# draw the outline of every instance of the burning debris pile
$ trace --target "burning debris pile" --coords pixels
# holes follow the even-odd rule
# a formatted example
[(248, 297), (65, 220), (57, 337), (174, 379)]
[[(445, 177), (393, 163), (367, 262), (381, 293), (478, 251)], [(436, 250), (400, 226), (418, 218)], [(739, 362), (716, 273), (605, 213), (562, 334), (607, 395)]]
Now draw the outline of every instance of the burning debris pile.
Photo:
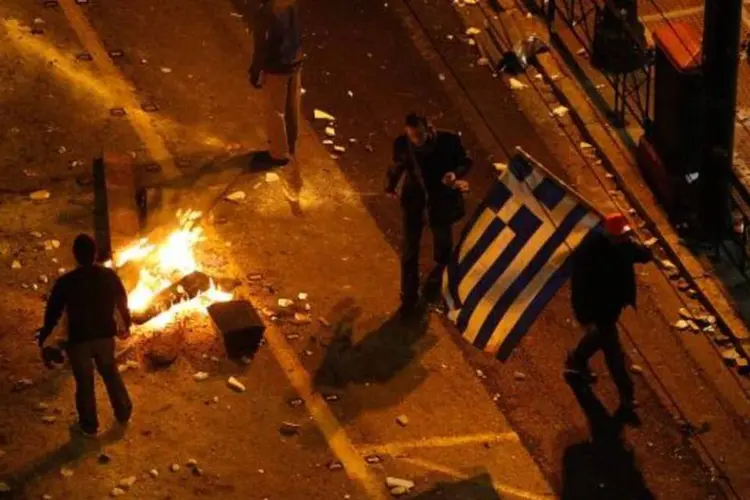
[(179, 210), (176, 215), (179, 223), (178, 228), (158, 241), (153, 241), (151, 237), (144, 238), (118, 252), (112, 264), (123, 281), (128, 292), (128, 301), (135, 324), (140, 325), (148, 322), (150, 327), (161, 328), (172, 322), (178, 314), (196, 312), (206, 315), (206, 307), (213, 303), (232, 300), (234, 294), (219, 289), (212, 278), (204, 273), (195, 255), (195, 249), (199, 242), (204, 241), (203, 229), (196, 224), (203, 213), (193, 210)]

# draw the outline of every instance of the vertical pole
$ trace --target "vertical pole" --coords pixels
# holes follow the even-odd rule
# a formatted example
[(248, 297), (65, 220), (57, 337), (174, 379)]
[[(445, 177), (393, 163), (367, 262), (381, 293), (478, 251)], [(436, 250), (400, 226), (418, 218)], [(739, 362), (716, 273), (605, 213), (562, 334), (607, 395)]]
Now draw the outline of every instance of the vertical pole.
[(716, 245), (726, 236), (731, 227), (730, 190), (734, 144), (734, 132), (742, 6), (742, 0), (705, 0), (703, 52), (705, 111), (704, 145), (700, 177), (702, 200), (702, 219), (705, 236)]

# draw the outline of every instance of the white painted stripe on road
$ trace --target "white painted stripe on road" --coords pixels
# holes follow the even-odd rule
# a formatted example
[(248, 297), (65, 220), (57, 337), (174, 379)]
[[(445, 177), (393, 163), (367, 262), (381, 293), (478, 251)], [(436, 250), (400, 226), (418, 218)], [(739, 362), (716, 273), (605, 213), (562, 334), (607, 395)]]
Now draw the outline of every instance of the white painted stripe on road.
[(703, 5), (694, 7), (674, 10), (673, 11), (661, 12), (640, 17), (640, 20), (645, 23), (651, 23), (666, 20), (676, 19), (702, 13), (704, 9)]
[(409, 450), (428, 448), (443, 448), (473, 444), (497, 443), (502, 442), (520, 442), (518, 435), (513, 432), (507, 432), (503, 433), (483, 433), (470, 435), (438, 437), (428, 438), (410, 441), (389, 443), (380, 445), (372, 445), (356, 446), (362, 455), (380, 454), (394, 456)]
[(142, 109), (133, 87), (126, 79), (113, 62), (96, 32), (82, 12), (81, 7), (72, 0), (58, 0), (60, 5), (70, 25), (87, 51), (91, 54), (94, 62), (101, 72), (108, 84), (123, 101), (127, 117), (133, 128), (145, 146), (152, 160), (160, 165), (162, 173), (167, 180), (172, 180), (180, 176), (180, 172), (167, 148), (163, 139), (158, 133), (154, 127), (149, 116)]
[[(408, 457), (399, 459), (403, 461), (424, 469), (437, 472), (462, 480), (469, 480), (471, 476), (455, 469), (422, 459)], [(496, 482), (493, 477), (492, 486), (496, 492), (504, 497), (507, 495), (528, 500), (542, 500), (556, 498), (554, 494), (540, 494), (527, 491), (505, 484)]]

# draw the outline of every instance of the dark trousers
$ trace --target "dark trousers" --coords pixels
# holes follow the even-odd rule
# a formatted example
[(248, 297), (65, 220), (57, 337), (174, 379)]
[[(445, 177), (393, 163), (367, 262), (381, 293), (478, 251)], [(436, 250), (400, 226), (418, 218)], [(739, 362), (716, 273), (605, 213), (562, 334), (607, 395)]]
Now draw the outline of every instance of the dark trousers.
[(623, 401), (632, 401), (634, 396), (634, 387), (627, 368), (625, 354), (621, 345), (616, 324), (607, 322), (594, 325), (589, 329), (572, 354), (572, 360), (575, 365), (582, 368), (587, 366), (589, 359), (600, 349), (604, 354), (606, 363)]
[[(425, 223), (424, 211), (420, 210), (404, 210), (403, 219), (404, 238), (401, 256), (401, 300), (403, 305), (412, 306), (419, 300), (420, 275), (419, 270), (419, 261), (421, 238)], [(436, 267), (430, 278), (439, 282), (441, 275), (441, 271), (448, 264), (451, 254), (453, 245), (451, 224), (436, 223), (431, 221), (430, 225), (434, 241), (433, 254)]]
[(111, 405), (117, 420), (122, 423), (126, 423), (130, 418), (132, 411), (132, 404), (121, 376), (118, 371), (115, 359), (115, 342), (113, 338), (95, 340), (69, 346), (67, 350), (76, 383), (76, 393), (75, 397), (80, 427), (86, 432), (94, 433), (98, 431), (98, 423), (95, 393), (94, 366), (104, 381)]

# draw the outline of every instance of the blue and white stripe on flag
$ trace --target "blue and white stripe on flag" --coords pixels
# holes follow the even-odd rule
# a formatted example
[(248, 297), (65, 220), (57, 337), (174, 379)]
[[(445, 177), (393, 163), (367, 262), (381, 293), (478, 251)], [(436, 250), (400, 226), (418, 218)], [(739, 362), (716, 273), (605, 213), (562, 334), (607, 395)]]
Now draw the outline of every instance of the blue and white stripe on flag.
[(570, 275), (570, 255), (599, 225), (601, 218), (573, 193), (542, 168), (519, 153), (512, 158), (506, 171), (501, 174), (489, 194), (466, 227), (443, 277), (443, 293), (448, 306), (448, 316), (457, 326), (464, 338), (478, 348), (494, 354), (501, 359), (505, 360), (549, 301)]

